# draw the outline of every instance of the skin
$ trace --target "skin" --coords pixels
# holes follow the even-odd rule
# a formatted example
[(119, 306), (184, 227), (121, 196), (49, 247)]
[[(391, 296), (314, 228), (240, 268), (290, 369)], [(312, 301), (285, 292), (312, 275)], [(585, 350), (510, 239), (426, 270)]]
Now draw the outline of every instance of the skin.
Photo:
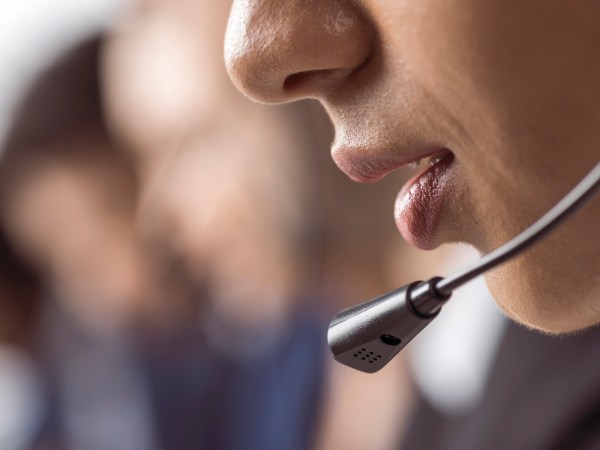
[[(600, 128), (600, 20), (600, 4), (592, 0), (565, 1), (433, 0), (347, 0), (235, 0), (231, 13), (225, 46), (226, 64), (233, 81), (246, 95), (263, 102), (285, 102), (307, 97), (319, 99), (335, 124), (336, 136), (332, 149), (335, 162), (356, 181), (377, 181), (383, 174), (366, 178), (359, 169), (382, 159), (396, 160), (441, 147), (454, 152), (452, 184), (431, 247), (447, 242), (466, 242), (485, 254), (518, 234), (557, 202), (600, 160), (600, 149), (597, 142)], [(485, 276), (491, 290), (504, 312), (523, 324), (551, 333), (568, 332), (600, 323), (600, 198), (596, 198), (542, 243)]]

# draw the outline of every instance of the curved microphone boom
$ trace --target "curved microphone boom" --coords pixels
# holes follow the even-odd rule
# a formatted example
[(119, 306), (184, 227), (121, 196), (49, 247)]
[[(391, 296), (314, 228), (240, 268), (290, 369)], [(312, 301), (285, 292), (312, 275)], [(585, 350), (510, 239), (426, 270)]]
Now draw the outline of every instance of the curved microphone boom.
[(361, 371), (371, 373), (380, 370), (438, 315), (443, 305), (450, 297), (453, 290), (489, 270), (517, 255), (539, 240), (558, 225), (594, 194), (600, 186), (600, 163), (597, 163), (590, 173), (566, 196), (539, 220), (509, 242), (466, 267), (444, 278), (437, 277), (425, 282), (417, 281), (354, 307), (343, 310), (336, 315), (330, 324), (328, 332), (328, 343), (335, 359), (339, 362)]

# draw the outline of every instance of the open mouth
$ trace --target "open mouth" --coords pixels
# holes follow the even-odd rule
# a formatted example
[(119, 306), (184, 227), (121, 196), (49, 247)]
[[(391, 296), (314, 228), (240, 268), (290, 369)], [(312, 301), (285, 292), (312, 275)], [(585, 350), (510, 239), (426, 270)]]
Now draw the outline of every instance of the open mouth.
[(332, 148), (332, 156), (339, 168), (355, 181), (366, 183), (377, 182), (390, 173), (402, 167), (412, 168), (417, 172), (402, 188), (396, 199), (394, 215), (397, 227), (404, 238), (412, 245), (425, 250), (431, 250), (437, 246), (436, 234), (450, 189), (454, 154), (446, 148), (428, 149), (414, 152), (412, 157), (401, 156), (399, 152), (383, 154), (359, 148), (340, 146)]
[(402, 235), (408, 242), (417, 247), (428, 251), (436, 247), (435, 236), (449, 190), (451, 178), (451, 170), (454, 159), (453, 153), (448, 150), (443, 150), (430, 156), (425, 160), (416, 161), (408, 164), (418, 171), (402, 188), (396, 199), (394, 215), (397, 227)]

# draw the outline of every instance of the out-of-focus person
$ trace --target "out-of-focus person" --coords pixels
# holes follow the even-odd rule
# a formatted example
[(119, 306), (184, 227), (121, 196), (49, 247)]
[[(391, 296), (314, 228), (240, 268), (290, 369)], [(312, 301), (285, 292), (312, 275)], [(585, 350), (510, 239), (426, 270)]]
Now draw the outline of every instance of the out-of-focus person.
[(134, 236), (133, 224), (137, 194), (137, 183), (128, 159), (112, 145), (104, 127), (96, 72), (99, 42), (93, 41), (80, 47), (61, 60), (40, 78), (22, 104), (8, 139), (5, 153), (0, 165), (0, 217), (10, 242), (18, 252), (35, 270), (43, 288), (39, 294), (41, 317), (33, 338), (32, 353), (38, 361), (45, 388), (45, 419), (36, 441), (44, 448), (154, 448), (155, 440), (146, 387), (132, 349), (131, 329), (144, 306), (150, 278), (150, 269)]
[[(358, 193), (342, 178), (325, 186), (323, 174), (331, 172), (324, 150), (317, 154), (312, 147), (324, 148), (332, 133), (323, 116), (303, 108), (271, 110), (248, 102), (224, 81), (224, 69), (220, 54), (228, 2), (216, 4), (183, 1), (149, 1), (117, 28), (104, 54), (108, 109), (113, 131), (139, 160), (145, 185), (140, 220), (146, 235), (169, 249), (196, 283), (203, 287), (208, 305), (203, 308), (211, 342), (227, 353), (257, 352), (259, 347), (277, 349), (296, 325), (300, 299), (320, 330), (320, 341), (314, 349), (322, 360), (326, 357), (324, 333), (326, 323), (318, 309), (331, 311), (341, 304), (389, 288), (380, 272), (393, 228), (391, 223), (383, 234), (367, 214), (361, 221), (345, 222), (344, 215), (358, 203), (381, 208), (366, 196), (348, 197)], [(392, 448), (397, 440), (408, 395), (406, 385), (401, 382), (403, 365), (401, 360), (374, 380), (329, 364), (323, 418), (319, 426), (318, 448)], [(361, 231), (380, 236), (360, 245), (346, 246)], [(307, 133), (306, 128), (313, 121), (322, 127), (319, 133)], [(347, 402), (349, 389), (355, 393), (351, 406)], [(298, 364), (300, 353), (295, 354), (289, 363)], [(313, 370), (323, 370), (313, 358)], [(265, 402), (257, 402), (253, 408), (262, 409)], [(299, 422), (289, 427), (307, 429)], [(280, 428), (271, 422), (271, 433)], [(309, 414), (320, 417), (317, 408)], [(219, 82), (207, 89), (213, 79)]]
[[(228, 85), (219, 55), (227, 7), (221, 3), (151, 1), (139, 3), (125, 22), (116, 26), (106, 45), (98, 40), (80, 47), (50, 70), (30, 93), (12, 130), (2, 164), (1, 217), (11, 244), (33, 266), (43, 285), (41, 327), (35, 331), (42, 375), (47, 377), (46, 419), (37, 442), (52, 448), (216, 448), (231, 449), (354, 448), (389, 449), (395, 444), (407, 398), (401, 361), (375, 379), (330, 365), (325, 345), (326, 313), (336, 298), (354, 300), (390, 287), (383, 284), (378, 256), (387, 250), (384, 235), (349, 252), (339, 251), (359, 230), (340, 231), (341, 207), (348, 183), (321, 186), (321, 173), (329, 170), (309, 147), (326, 145), (329, 130), (315, 136), (304, 129), (312, 114), (302, 108), (285, 108), (276, 112), (249, 103)], [(361, 231), (378, 228), (365, 217)], [(356, 392), (349, 407), (347, 391)], [(368, 196), (353, 201), (369, 203)]]

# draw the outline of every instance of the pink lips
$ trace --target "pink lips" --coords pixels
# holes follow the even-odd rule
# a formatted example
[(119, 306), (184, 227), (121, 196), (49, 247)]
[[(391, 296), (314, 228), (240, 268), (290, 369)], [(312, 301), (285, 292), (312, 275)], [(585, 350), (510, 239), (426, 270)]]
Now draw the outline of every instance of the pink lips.
[(423, 151), (408, 157), (393, 154), (386, 157), (379, 155), (372, 155), (367, 152), (360, 149), (349, 147), (337, 147), (332, 150), (333, 158), (339, 168), (349, 177), (354, 181), (362, 183), (373, 183), (378, 181), (391, 172), (399, 168), (420, 160), (439, 152), (434, 150)]
[(396, 200), (394, 214), (397, 227), (404, 238), (413, 245), (424, 250), (430, 250), (436, 247), (435, 236), (444, 206), (448, 191), (449, 178), (447, 174), (454, 158), (452, 153), (448, 153), (445, 157), (427, 170), (416, 175), (404, 185)]
[[(405, 239), (414, 246), (426, 250), (435, 248), (436, 244), (435, 238), (448, 190), (449, 179), (448, 172), (454, 158), (453, 154), (449, 151), (444, 151), (441, 159), (434, 165), (416, 175), (404, 185), (397, 198), (395, 205), (395, 219), (397, 227)], [(396, 154), (391, 154), (386, 158), (355, 149), (337, 147), (333, 152), (333, 157), (339, 168), (355, 181), (366, 183), (376, 182), (395, 169), (435, 154), (440, 154), (440, 150), (429, 150), (407, 157), (401, 157)]]

